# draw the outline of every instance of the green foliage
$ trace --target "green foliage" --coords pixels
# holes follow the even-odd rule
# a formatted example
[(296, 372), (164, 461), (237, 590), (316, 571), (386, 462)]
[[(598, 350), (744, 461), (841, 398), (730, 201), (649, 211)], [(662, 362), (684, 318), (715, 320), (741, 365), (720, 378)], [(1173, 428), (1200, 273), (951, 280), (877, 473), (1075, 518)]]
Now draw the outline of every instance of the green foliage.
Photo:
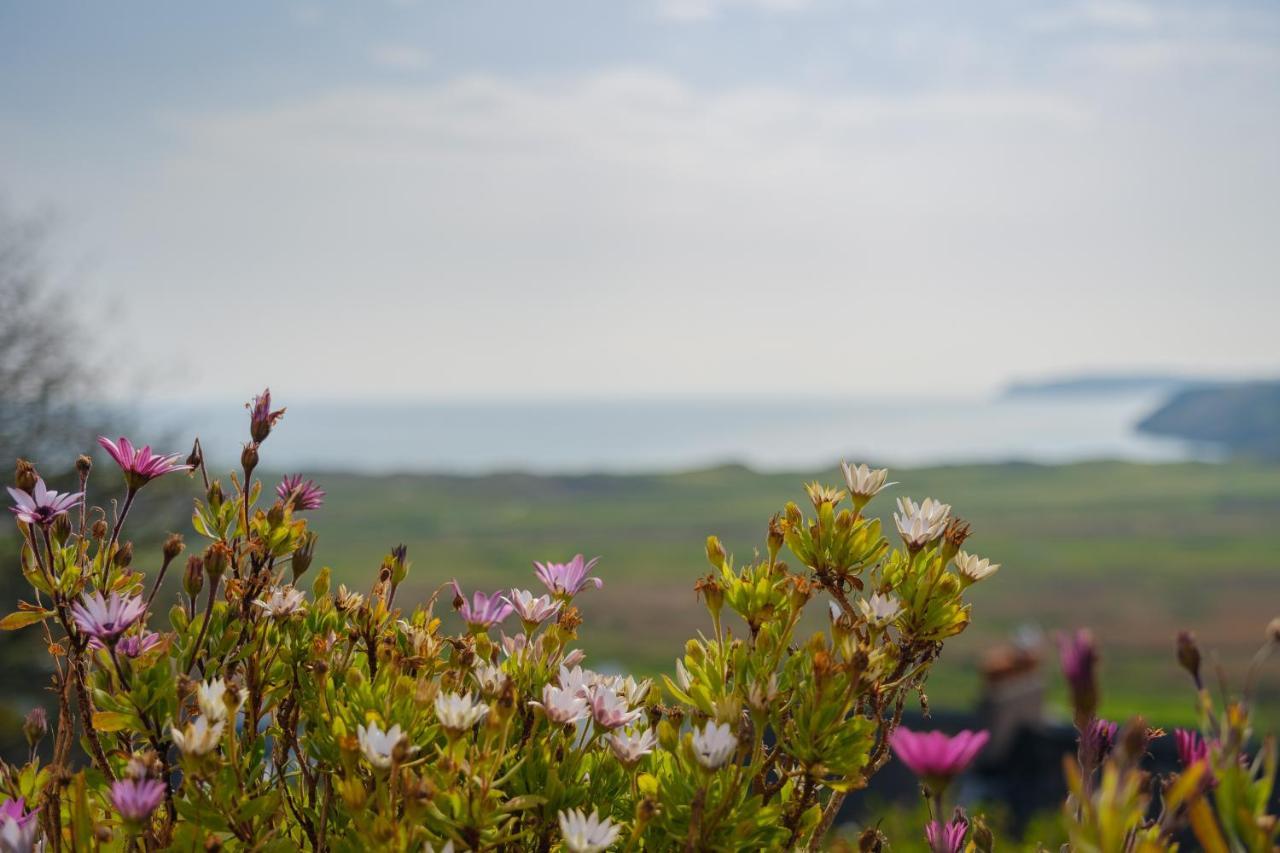
[[(953, 561), (969, 527), (944, 516), (927, 538), (895, 550), (863, 508), (873, 493), (855, 496), (815, 484), (808, 488), (812, 516), (790, 503), (769, 522), (762, 556), (738, 564), (714, 536), (706, 545), (712, 571), (696, 585), (711, 615), (711, 631), (694, 637), (662, 686), (581, 669), (578, 631), (592, 591), (583, 561), (541, 568), (546, 595), (455, 598), (469, 627), (457, 635), (444, 630), (435, 594), (420, 603), (403, 600), (409, 564), (402, 548), (381, 559), (363, 592), (332, 584), (329, 568), (317, 570), (308, 596), (298, 584), (309, 568), (317, 536), (291, 493), (262, 506), (256, 443), (228, 489), (209, 476), (198, 453), (191, 460), (205, 485), (191, 524), (206, 544), (182, 572), (185, 593), (169, 611), (166, 631), (155, 616), (83, 619), (72, 611), (99, 592), (146, 611), (182, 544), (167, 542), (162, 569), (138, 572), (119, 534), (142, 478), (134, 474), (115, 525), (93, 524), (22, 525), (24, 573), (32, 584), (32, 602), (0, 623), (0, 628), (42, 630), (55, 661), (54, 692), (60, 699), (51, 765), (32, 760), (0, 774), (0, 792), (39, 808), (39, 829), (54, 848), (168, 848), (395, 850), (453, 845), (455, 849), (802, 849), (821, 843), (847, 791), (862, 788), (889, 758), (888, 740), (908, 699), (922, 689), (943, 640), (965, 629), (970, 611)], [(159, 781), (164, 796), (132, 814), (124, 790), (147, 779)], [(796, 634), (815, 599), (830, 621), (805, 640)], [(533, 602), (518, 614), (525, 631), (510, 637), (502, 628), (514, 601)], [(271, 426), (258, 419), (259, 444)]]

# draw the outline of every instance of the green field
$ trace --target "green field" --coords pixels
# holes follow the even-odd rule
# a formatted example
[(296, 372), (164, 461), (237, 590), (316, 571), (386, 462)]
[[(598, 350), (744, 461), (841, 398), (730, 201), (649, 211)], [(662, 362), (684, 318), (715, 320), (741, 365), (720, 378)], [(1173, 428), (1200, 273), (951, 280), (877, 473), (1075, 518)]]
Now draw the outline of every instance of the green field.
[[(1261, 641), (1266, 621), (1280, 613), (1280, 468), (1241, 464), (1168, 464), (1091, 463), (1054, 467), (1020, 464), (937, 468), (892, 472), (900, 484), (871, 506), (887, 514), (896, 495), (942, 497), (975, 526), (969, 549), (1004, 564), (1000, 574), (972, 590), (974, 621), (969, 631), (949, 644), (929, 686), (933, 705), (969, 705), (977, 693), (976, 657), (1020, 625), (1035, 624), (1048, 631), (1090, 624), (1103, 642), (1104, 712), (1119, 718), (1141, 708), (1165, 725), (1189, 719), (1191, 703), (1184, 676), (1172, 659), (1175, 630), (1191, 626), (1235, 677)], [(838, 472), (761, 474), (736, 466), (703, 471), (655, 476), (564, 476), (496, 475), (483, 477), (323, 475), (328, 501), (312, 520), (321, 537), (315, 565), (332, 565), (336, 579), (363, 588), (371, 583), (382, 553), (396, 542), (407, 543), (414, 568), (399, 601), (408, 602), (456, 576), (467, 589), (536, 584), (530, 571), (532, 559), (564, 559), (579, 551), (599, 557), (604, 590), (584, 593), (580, 600), (587, 621), (581, 635), (596, 667), (612, 662), (637, 671), (667, 670), (688, 636), (709, 623), (691, 585), (707, 569), (702, 546), (707, 533), (718, 534), (730, 550), (745, 557), (762, 546), (766, 519), (788, 500), (803, 501), (802, 483), (817, 476), (836, 484)], [(1273, 704), (1280, 707), (1279, 659), (1262, 682)]]

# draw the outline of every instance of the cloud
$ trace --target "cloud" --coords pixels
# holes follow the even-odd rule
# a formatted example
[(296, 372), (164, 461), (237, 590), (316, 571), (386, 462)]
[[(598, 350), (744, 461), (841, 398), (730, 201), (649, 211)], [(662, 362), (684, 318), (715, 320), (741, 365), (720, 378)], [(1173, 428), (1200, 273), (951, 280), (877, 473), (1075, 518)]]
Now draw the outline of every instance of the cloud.
[(428, 66), (430, 57), (426, 51), (412, 46), (399, 44), (385, 44), (374, 47), (370, 52), (370, 58), (376, 65), (386, 68), (399, 71), (418, 71)]
[(1035, 31), (1054, 32), (1084, 29), (1104, 31), (1139, 32), (1149, 31), (1157, 26), (1161, 19), (1160, 10), (1151, 4), (1129, 0), (1084, 0), (1086, 2), (1064, 3), (1052, 9), (1035, 11), (1029, 14), (1025, 22), (1027, 27)]
[(792, 13), (809, 9), (814, 5), (813, 0), (656, 0), (656, 10), (659, 16), (666, 19), (685, 22), (710, 20), (732, 10), (748, 9), (762, 12), (779, 13)]
[[(1262, 224), (1276, 220), (1280, 185), (1259, 166), (1273, 160), (1274, 121), (1250, 141), (1222, 142), (1183, 132), (1181, 104), (1152, 102), (1138, 121), (1127, 105), (1064, 89), (997, 88), (889, 93), (812, 92), (783, 87), (699, 88), (667, 73), (622, 70), (572, 77), (467, 76), (413, 88), (350, 88), (261, 109), (186, 117), (175, 126), (178, 149), (105, 203), (103, 243), (130, 249), (103, 270), (104, 285), (131, 288), (142, 326), (155, 330), (137, 344), (143, 358), (191, 350), (185, 331), (164, 321), (196, 306), (211, 327), (239, 328), (248, 312), (279, 331), (199, 362), (206, 387), (260, 381), (271, 365), (305, 361), (299, 392), (432, 394), (720, 391), (883, 391), (986, 388), (1004, 375), (1163, 357), (1212, 367), (1275, 355), (1262, 318), (1279, 305), (1268, 273), (1280, 260)], [(1204, 329), (1226, 305), (1253, 304), (1228, 339)], [(1210, 181), (1199, 164), (1218, 162)]]

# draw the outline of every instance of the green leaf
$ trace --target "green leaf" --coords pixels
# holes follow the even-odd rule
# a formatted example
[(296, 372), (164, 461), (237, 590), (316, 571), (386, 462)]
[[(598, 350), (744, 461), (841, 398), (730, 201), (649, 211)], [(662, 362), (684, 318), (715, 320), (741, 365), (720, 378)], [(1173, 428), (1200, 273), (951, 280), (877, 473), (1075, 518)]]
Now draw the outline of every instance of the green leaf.
[(18, 611), (11, 613), (0, 620), (0, 630), (16, 630), (41, 621), (54, 613), (48, 610), (32, 610), (30, 611)]
[(96, 711), (92, 718), (94, 729), (100, 732), (114, 732), (123, 730), (129, 727), (133, 721), (132, 715), (120, 712), (106, 711)]

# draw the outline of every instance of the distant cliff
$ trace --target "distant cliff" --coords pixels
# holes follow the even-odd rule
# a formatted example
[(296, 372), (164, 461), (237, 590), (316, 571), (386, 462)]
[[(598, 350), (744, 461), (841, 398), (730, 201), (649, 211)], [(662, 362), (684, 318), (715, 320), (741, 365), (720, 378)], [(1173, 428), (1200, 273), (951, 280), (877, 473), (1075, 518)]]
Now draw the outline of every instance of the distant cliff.
[(1189, 386), (1200, 384), (1202, 381), (1180, 376), (1160, 374), (1084, 374), (1015, 382), (1008, 385), (1003, 392), (1004, 397), (1015, 397), (1061, 395), (1088, 395), (1127, 394), (1151, 392), (1173, 393)]
[(1280, 381), (1272, 381), (1190, 387), (1177, 392), (1161, 407), (1138, 424), (1138, 430), (1148, 433), (1219, 444), (1234, 454), (1275, 460), (1280, 459)]

